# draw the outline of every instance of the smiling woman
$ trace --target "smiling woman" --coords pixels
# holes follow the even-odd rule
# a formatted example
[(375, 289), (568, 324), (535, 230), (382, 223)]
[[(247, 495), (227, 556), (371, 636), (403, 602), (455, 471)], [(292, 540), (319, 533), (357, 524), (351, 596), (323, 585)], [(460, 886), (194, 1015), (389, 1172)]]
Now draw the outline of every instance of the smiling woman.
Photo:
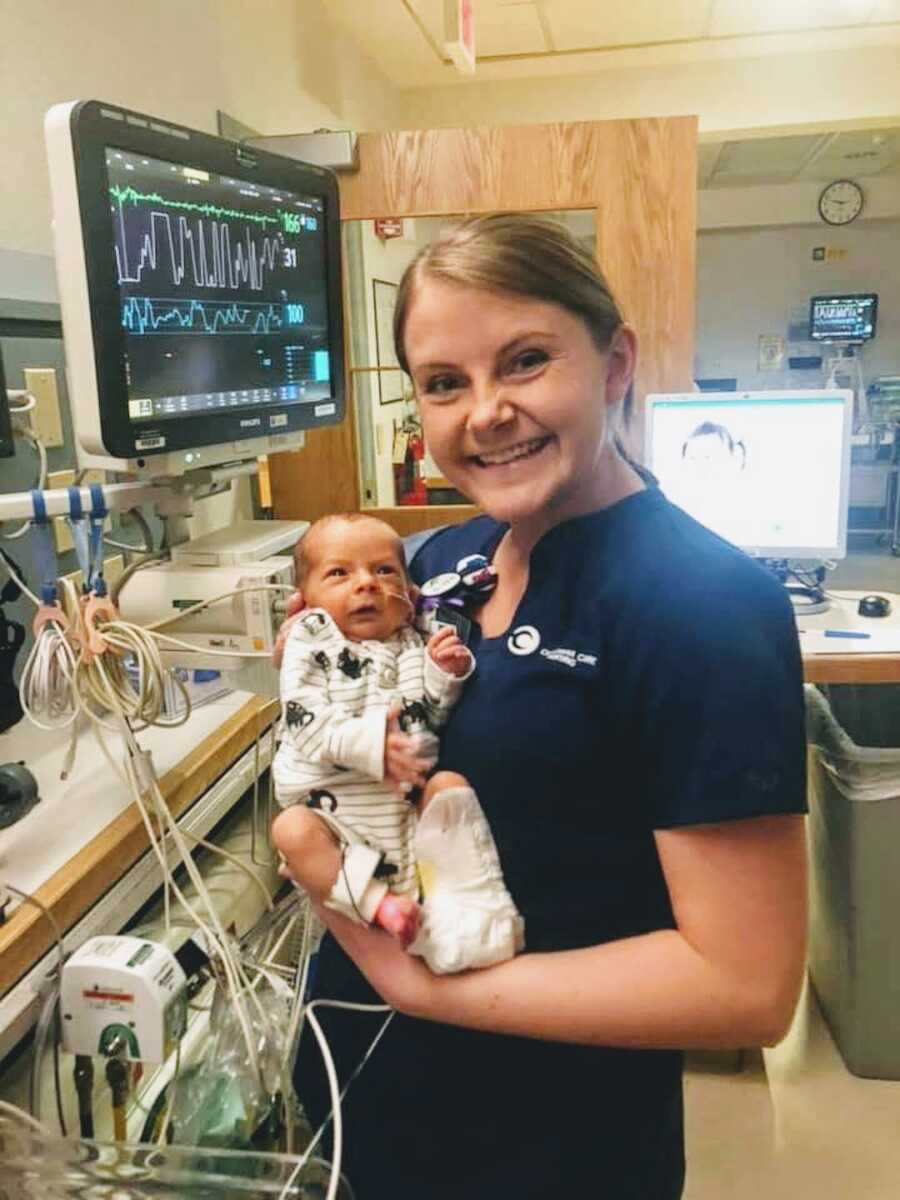
[(636, 344), (590, 254), (554, 224), (540, 218), (505, 216), (490, 218), (490, 253), (485, 253), (482, 219), (429, 246), (403, 279), (394, 313), (398, 359), (413, 379), (428, 446), (446, 475), (471, 500), (499, 519), (528, 524), (535, 535), (560, 520), (601, 507), (643, 485), (616, 450), (615, 427), (622, 415), (635, 367)]
[[(372, 1001), (372, 989), (399, 1012), (347, 1099), (348, 1172), (362, 1200), (391, 1200), (608, 1195), (619, 1200), (677, 1200), (684, 1178), (680, 1050), (772, 1044), (788, 1027), (802, 977), (805, 945), (805, 736), (799, 648), (791, 607), (775, 578), (668, 502), (648, 474), (627, 458), (621, 439), (638, 347), (595, 264), (560, 226), (534, 217), (497, 215), (467, 221), (422, 250), (400, 283), (395, 321), (398, 360), (412, 377), (426, 440), (441, 472), (486, 514), (435, 534), (411, 560), (410, 575), (420, 585), (475, 554), (494, 564), (498, 586), (468, 610), (477, 668), (443, 730), (439, 767), (464, 775), (482, 802), (512, 901), (525, 920), (526, 953), (488, 969), (436, 978), (395, 942), (328, 913), (317, 986), (322, 996)], [(335, 1020), (327, 1031), (343, 1079), (366, 1052), (367, 1029)], [(313, 1054), (298, 1056), (297, 1089), (314, 1119), (328, 1111)]]

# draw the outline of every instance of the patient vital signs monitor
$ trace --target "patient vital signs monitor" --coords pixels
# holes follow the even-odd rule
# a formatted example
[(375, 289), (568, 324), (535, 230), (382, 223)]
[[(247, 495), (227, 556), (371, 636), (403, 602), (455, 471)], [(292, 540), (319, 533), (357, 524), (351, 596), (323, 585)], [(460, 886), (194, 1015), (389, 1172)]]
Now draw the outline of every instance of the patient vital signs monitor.
[(341, 421), (344, 409), (340, 239), (337, 185), (331, 172), (95, 101), (55, 106), (47, 115), (46, 130), (54, 215), (56, 254), (72, 403), (82, 465), (116, 466), (146, 474), (172, 474), (301, 444), (303, 430)]
[(853, 393), (845, 390), (648, 395), (646, 405), (646, 459), (667, 497), (709, 528), (755, 556), (774, 559), (824, 559), (845, 557), (846, 545)]

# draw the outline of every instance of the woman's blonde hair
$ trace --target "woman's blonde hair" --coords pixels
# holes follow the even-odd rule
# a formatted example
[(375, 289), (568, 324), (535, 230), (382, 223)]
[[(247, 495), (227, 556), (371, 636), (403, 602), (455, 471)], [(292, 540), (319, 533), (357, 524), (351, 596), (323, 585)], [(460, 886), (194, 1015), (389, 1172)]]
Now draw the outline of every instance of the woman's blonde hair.
[[(393, 326), (396, 356), (403, 370), (410, 374), (405, 347), (405, 330), (416, 287), (426, 277), (467, 286), (553, 303), (581, 319), (601, 353), (608, 349), (614, 334), (623, 324), (621, 312), (611, 290), (591, 253), (554, 220), (533, 215), (500, 213), (468, 219), (425, 246), (407, 268), (398, 287)], [(627, 425), (633, 403), (631, 387), (622, 404), (622, 419)], [(619, 438), (615, 438), (618, 450), (624, 454)]]

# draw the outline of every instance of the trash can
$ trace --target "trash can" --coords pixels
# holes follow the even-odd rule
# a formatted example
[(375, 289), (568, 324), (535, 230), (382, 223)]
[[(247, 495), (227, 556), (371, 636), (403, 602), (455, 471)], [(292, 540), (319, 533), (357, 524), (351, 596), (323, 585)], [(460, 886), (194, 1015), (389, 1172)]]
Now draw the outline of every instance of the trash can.
[(810, 851), (810, 977), (832, 1035), (849, 1070), (860, 1077), (900, 1080), (900, 686), (841, 685), (821, 690), (807, 684), (807, 732), (810, 749), (809, 841)]

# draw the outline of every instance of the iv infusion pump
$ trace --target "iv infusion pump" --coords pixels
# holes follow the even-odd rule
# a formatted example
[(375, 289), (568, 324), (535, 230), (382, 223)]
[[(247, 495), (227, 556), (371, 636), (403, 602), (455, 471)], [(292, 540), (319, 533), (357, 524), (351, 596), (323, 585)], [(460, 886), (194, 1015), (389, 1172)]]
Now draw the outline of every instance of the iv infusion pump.
[(328, 171), (95, 100), (54, 105), (45, 120), (58, 280), (79, 466), (131, 472), (142, 479), (161, 478), (301, 446), (304, 430), (340, 423), (345, 409), (339, 208), (336, 179)]

